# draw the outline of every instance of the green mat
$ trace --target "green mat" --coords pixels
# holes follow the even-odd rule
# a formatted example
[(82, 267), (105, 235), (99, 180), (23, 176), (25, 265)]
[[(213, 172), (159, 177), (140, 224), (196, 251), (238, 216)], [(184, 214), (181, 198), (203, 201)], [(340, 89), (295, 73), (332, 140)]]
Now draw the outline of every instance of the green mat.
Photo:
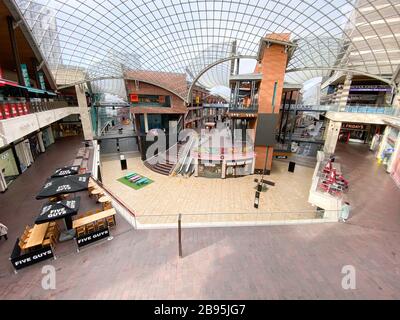
[(142, 178), (146, 178), (150, 181), (148, 183), (144, 184), (138, 185), (132, 182), (131, 182), (127, 179), (125, 179), (125, 176), (118, 179), (117, 180), (125, 185), (130, 187), (136, 190), (138, 190), (145, 187), (150, 184), (154, 182), (154, 181), (144, 176), (140, 175)]

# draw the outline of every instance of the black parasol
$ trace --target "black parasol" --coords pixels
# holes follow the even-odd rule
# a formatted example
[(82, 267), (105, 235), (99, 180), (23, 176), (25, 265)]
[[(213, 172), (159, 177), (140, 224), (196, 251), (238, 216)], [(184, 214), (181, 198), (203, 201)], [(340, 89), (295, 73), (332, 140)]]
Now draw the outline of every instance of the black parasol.
[(40, 199), (52, 197), (59, 195), (64, 194), (72, 193), (88, 189), (88, 185), (90, 173), (75, 175), (58, 178), (51, 178), (47, 180), (45, 184), (36, 197), (36, 199)]
[(54, 178), (58, 177), (62, 177), (66, 176), (75, 175), (79, 173), (80, 166), (67, 166), (56, 169), (55, 171), (51, 177)]
[(49, 202), (43, 205), (40, 215), (35, 219), (35, 224), (39, 224), (60, 219), (65, 219), (66, 224), (68, 229), (72, 228), (71, 216), (77, 214), (79, 209), (80, 203), (80, 197), (75, 197), (74, 199), (68, 200), (64, 200), (56, 202)]

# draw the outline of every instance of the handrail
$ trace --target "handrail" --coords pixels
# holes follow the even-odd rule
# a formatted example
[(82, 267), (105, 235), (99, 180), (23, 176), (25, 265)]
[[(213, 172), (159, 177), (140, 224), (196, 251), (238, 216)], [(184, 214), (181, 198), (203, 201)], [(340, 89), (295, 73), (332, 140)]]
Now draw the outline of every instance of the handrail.
[(102, 135), (107, 127), (111, 124), (112, 124), (112, 121), (110, 120), (108, 120), (103, 127), (100, 132), (100, 135)]
[(185, 164), (187, 158), (189, 154), (194, 141), (195, 141), (195, 138), (192, 136), (190, 136), (190, 139), (185, 146), (183, 151), (182, 154), (183, 161), (181, 161), (181, 158), (177, 159), (177, 162), (174, 168), (171, 172), (171, 174), (178, 173), (182, 170)]

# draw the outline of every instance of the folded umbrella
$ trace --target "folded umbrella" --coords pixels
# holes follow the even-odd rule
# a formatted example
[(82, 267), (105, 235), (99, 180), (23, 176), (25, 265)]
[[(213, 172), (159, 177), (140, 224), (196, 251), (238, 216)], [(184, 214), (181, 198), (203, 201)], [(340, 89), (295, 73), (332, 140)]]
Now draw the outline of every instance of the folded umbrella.
[(75, 175), (79, 173), (80, 166), (67, 166), (56, 169), (55, 171), (51, 177), (53, 178), (58, 177), (62, 177), (66, 176)]
[(58, 178), (51, 178), (47, 180), (45, 184), (36, 197), (36, 199), (40, 199), (52, 197), (59, 195), (64, 194), (72, 193), (88, 189), (88, 185), (90, 173), (75, 175)]

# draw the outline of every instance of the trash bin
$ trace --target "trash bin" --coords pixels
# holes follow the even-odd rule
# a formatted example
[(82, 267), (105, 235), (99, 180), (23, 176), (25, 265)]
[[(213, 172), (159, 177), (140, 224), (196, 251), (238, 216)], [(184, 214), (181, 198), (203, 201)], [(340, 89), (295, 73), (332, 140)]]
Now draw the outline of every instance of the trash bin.
[(351, 208), (349, 202), (344, 202), (344, 204), (342, 206), (340, 214), (340, 221), (345, 222), (349, 217)]
[(126, 170), (127, 168), (127, 162), (124, 155), (120, 155), (121, 170)]

